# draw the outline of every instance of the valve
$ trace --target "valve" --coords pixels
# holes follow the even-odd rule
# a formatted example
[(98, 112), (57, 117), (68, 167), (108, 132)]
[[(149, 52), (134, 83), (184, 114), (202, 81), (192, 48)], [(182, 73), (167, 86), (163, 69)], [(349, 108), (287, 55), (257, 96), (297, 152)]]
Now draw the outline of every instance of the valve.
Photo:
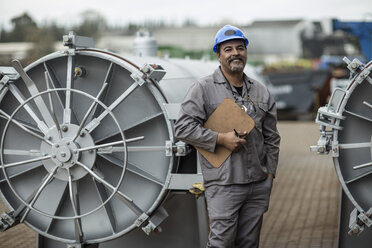
[(198, 182), (199, 183), (195, 183), (191, 186), (193, 187), (189, 189), (189, 191), (190, 193), (195, 195), (196, 200), (197, 199), (204, 193), (205, 189), (204, 185), (202, 183)]

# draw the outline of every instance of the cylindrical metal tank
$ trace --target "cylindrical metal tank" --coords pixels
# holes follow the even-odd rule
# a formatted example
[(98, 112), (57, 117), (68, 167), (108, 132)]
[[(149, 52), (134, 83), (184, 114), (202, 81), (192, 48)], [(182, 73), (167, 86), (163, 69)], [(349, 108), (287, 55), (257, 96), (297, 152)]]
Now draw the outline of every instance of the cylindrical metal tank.
[(370, 188), (372, 184), (372, 79), (370, 75), (372, 68), (372, 61), (366, 64), (362, 63), (356, 59), (352, 61), (345, 59), (352, 76), (348, 85), (345, 89), (335, 88), (327, 106), (319, 108), (316, 121), (320, 126), (321, 136), (318, 142), (317, 146), (313, 146), (311, 150), (316, 151), (320, 154), (327, 154), (331, 151), (336, 172), (342, 187), (342, 198), (340, 214), (339, 243), (339, 248), (350, 247), (356, 247), (361, 248), (370, 247), (372, 240), (371, 229), (366, 227), (372, 227), (372, 200)]
[[(107, 51), (90, 48), (91, 40), (71, 34), (63, 39), (68, 49), (45, 56), (23, 69), (18, 61), (13, 61), (13, 67), (0, 68), (2, 75), (0, 86), (0, 130), (1, 144), (0, 187), (3, 199), (11, 211), (2, 215), (0, 219), (0, 229), (6, 230), (18, 222), (24, 223), (44, 237), (74, 247), (84, 244), (102, 243), (128, 235), (125, 245), (141, 247), (175, 247), (174, 242), (187, 241), (177, 247), (205, 247), (207, 224), (204, 202), (184, 193), (196, 183), (203, 181), (194, 151), (174, 139), (173, 122), (177, 117), (179, 106), (190, 85), (198, 78), (211, 74), (218, 64), (213, 62), (147, 57), (124, 58)], [(160, 225), (172, 212), (178, 219), (169, 220), (165, 225), (169, 227), (159, 241), (144, 238), (153, 231), (161, 231)], [(248, 66), (245, 71), (256, 79), (261, 78)], [(143, 233), (141, 240), (137, 239), (135, 228)], [(40, 247), (52, 247), (45, 244), (50, 241), (40, 241)], [(182, 225), (182, 221), (187, 222), (196, 226)], [(184, 237), (182, 232), (193, 235)], [(112, 245), (102, 247), (118, 247)]]
[(151, 36), (151, 33), (147, 31), (140, 31), (136, 33), (136, 38), (135, 38), (133, 46), (134, 50), (134, 55), (140, 57), (156, 57), (158, 48), (157, 46), (157, 42), (155, 38)]

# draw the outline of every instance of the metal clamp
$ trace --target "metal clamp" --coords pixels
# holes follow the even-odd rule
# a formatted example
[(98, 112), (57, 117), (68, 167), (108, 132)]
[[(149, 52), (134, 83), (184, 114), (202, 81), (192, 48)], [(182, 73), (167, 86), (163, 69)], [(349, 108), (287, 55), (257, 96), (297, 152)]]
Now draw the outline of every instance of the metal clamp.
[(165, 142), (165, 155), (168, 156), (168, 157), (173, 155), (174, 152), (176, 156), (185, 156), (190, 153), (191, 150), (189, 146), (185, 143), (181, 141), (179, 141), (175, 144), (171, 143), (173, 142), (169, 140)]
[(167, 212), (163, 207), (159, 207), (156, 211), (151, 217), (146, 226), (141, 229), (148, 235), (153, 231), (160, 232), (162, 231), (162, 229), (159, 225), (169, 216)]
[(327, 134), (322, 134), (324, 135), (321, 135), (317, 143), (318, 144), (314, 146), (310, 146), (310, 151), (315, 152), (316, 152), (319, 154), (328, 154), (330, 149), (331, 136)]
[(154, 64), (149, 64), (145, 63), (140, 69), (146, 76), (148, 78), (154, 80), (158, 82), (163, 78), (166, 73), (166, 72), (162, 66)]
[(140, 215), (136, 220), (134, 224), (138, 227), (142, 225), (148, 218), (149, 216), (145, 213), (144, 213)]
[(69, 47), (70, 49), (81, 48), (93, 48), (95, 47), (93, 38), (90, 37), (78, 36), (72, 31), (70, 31), (68, 35), (64, 35), (63, 38), (63, 45)]
[(141, 86), (146, 82), (144, 76), (142, 75), (143, 74), (137, 71), (136, 71), (134, 72), (129, 76), (140, 86)]
[(350, 213), (349, 226), (350, 229), (348, 233), (350, 235), (356, 234), (360, 234), (364, 229), (366, 225), (368, 227), (372, 226), (372, 221), (370, 217), (371, 217), (372, 213), (372, 208), (371, 208), (366, 212), (368, 213), (360, 213), (356, 208)]
[(357, 72), (360, 68), (364, 66), (364, 64), (357, 59), (355, 58), (354, 57), (353, 61), (351, 61), (346, 57), (344, 57), (343, 60), (347, 65), (347, 68), (353, 73)]
[(189, 152), (190, 151), (189, 146), (185, 143), (181, 141), (180, 141), (175, 144), (176, 146), (176, 156), (186, 156)]
[(10, 228), (14, 226), (18, 223), (13, 216), (13, 212), (7, 213), (5, 212), (1, 214), (0, 219), (0, 231), (3, 232)]
[(350, 229), (348, 233), (350, 235), (357, 234), (361, 233), (364, 229), (364, 225), (360, 220), (358, 217), (358, 211), (356, 208), (350, 213), (349, 226)]

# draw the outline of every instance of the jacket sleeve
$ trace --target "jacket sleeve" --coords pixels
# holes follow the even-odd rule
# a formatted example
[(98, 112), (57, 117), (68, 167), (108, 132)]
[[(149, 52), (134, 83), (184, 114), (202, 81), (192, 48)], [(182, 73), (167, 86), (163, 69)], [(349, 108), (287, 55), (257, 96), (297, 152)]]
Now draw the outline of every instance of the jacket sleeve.
[(200, 82), (196, 82), (196, 83), (192, 85), (188, 91), (182, 104), (181, 105), (179, 116), (175, 123), (175, 134), (176, 138), (194, 146), (202, 148), (211, 152), (214, 152), (216, 144), (218, 133), (211, 130), (203, 127), (204, 123), (208, 118), (206, 110), (206, 97), (203, 92), (203, 88)]
[(264, 120), (262, 130), (264, 138), (264, 145), (266, 153), (266, 165), (269, 173), (275, 175), (278, 163), (279, 155), (279, 147), (281, 138), (277, 129), (277, 114), (275, 102), (270, 94), (268, 105), (268, 111)]

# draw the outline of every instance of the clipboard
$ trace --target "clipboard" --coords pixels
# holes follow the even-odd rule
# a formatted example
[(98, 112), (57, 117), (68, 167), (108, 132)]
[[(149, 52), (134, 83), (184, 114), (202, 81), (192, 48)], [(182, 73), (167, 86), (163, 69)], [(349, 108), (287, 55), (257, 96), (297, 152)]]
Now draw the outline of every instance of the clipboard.
[[(245, 131), (248, 133), (252, 130), (255, 124), (253, 119), (238, 105), (230, 98), (225, 98), (221, 103), (211, 115), (205, 123), (204, 127), (220, 133), (232, 132), (234, 128), (239, 131)], [(206, 158), (213, 167), (218, 168), (222, 165), (231, 154), (233, 152), (222, 146), (217, 144), (214, 152), (210, 152), (204, 149), (197, 147), (196, 148), (204, 158)]]

